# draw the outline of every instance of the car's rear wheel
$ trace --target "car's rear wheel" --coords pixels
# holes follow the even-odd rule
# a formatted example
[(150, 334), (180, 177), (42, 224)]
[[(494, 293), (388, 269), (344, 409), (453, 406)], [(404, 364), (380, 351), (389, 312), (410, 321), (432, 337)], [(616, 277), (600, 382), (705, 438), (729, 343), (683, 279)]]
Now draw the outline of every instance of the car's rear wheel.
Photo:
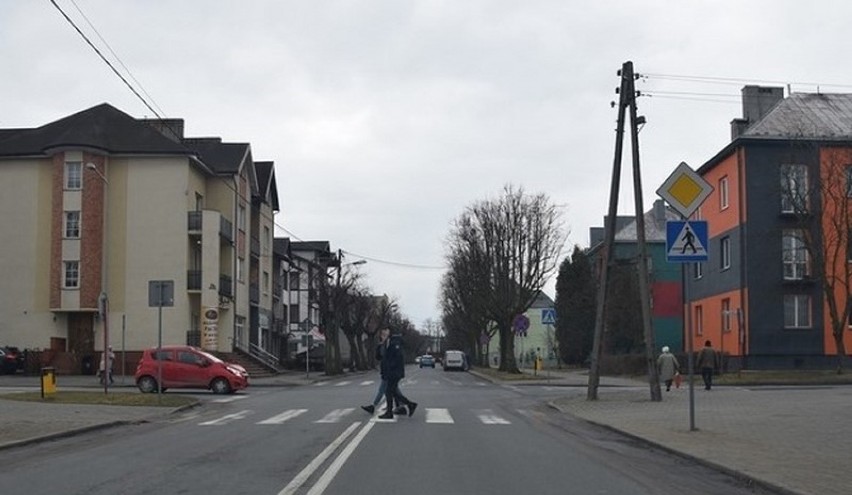
[(231, 392), (231, 387), (227, 380), (223, 378), (217, 378), (213, 380), (209, 388), (216, 394), (227, 394)]
[(141, 376), (137, 382), (137, 385), (140, 391), (144, 393), (152, 393), (157, 391), (157, 380), (150, 376)]

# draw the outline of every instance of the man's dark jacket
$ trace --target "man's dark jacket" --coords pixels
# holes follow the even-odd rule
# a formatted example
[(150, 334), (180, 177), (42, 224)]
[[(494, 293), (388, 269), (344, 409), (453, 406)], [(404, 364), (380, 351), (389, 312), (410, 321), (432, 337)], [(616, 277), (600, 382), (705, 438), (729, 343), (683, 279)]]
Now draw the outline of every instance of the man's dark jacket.
[(404, 377), (404, 356), (402, 339), (400, 335), (396, 334), (390, 336), (381, 359), (381, 377), (387, 380), (397, 380)]

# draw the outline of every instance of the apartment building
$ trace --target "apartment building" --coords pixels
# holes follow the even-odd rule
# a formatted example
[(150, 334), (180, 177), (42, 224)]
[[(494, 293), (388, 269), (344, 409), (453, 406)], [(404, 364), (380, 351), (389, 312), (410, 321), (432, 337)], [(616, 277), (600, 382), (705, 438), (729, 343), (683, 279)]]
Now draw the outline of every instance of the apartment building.
[(6, 235), (0, 254), (0, 342), (28, 349), (46, 349), (58, 357), (55, 365), (72, 372), (82, 359), (104, 349), (106, 326), (109, 344), (125, 353), (132, 364), (141, 349), (159, 344), (194, 344), (219, 352), (271, 346), (275, 283), (273, 279), (273, 233), (278, 201), (273, 162), (254, 162), (249, 143), (227, 143), (218, 138), (186, 138), (182, 119), (138, 120), (106, 103), (35, 128), (0, 129), (0, 207), (6, 214), (0, 222)]
[(852, 334), (849, 330), (850, 270), (850, 199), (852, 188), (852, 94), (794, 93), (785, 97), (783, 87), (746, 86), (742, 92), (743, 117), (732, 121), (732, 141), (697, 170), (715, 189), (694, 216), (707, 221), (709, 230), (708, 262), (693, 264), (687, 277), (689, 298), (685, 309), (691, 313), (693, 337), (699, 347), (707, 339), (727, 355), (729, 368), (821, 368), (836, 365), (837, 344), (832, 334), (832, 310), (839, 317), (847, 353), (852, 343)]

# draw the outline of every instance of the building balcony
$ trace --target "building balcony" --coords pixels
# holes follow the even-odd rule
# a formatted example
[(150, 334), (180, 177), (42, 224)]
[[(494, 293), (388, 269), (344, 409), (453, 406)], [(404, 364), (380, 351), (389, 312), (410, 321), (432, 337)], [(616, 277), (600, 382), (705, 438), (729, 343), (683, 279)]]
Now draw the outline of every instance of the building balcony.
[(202, 270), (187, 270), (187, 290), (192, 291), (200, 291), (202, 283)]
[(201, 331), (186, 331), (186, 345), (194, 346), (199, 347), (201, 346)]
[(250, 242), (250, 255), (256, 258), (259, 258), (260, 254), (260, 240), (256, 237), (251, 237)]
[(221, 239), (229, 244), (233, 243), (233, 228), (232, 223), (223, 216), (220, 219), (220, 228), (219, 233)]
[(220, 274), (219, 279), (219, 284), (218, 295), (228, 297), (233, 297), (233, 284), (232, 279), (229, 275)]
[(188, 231), (193, 232), (202, 232), (202, 211), (189, 211), (188, 214)]
[(259, 304), (259, 285), (255, 283), (249, 284), (249, 302), (252, 304)]

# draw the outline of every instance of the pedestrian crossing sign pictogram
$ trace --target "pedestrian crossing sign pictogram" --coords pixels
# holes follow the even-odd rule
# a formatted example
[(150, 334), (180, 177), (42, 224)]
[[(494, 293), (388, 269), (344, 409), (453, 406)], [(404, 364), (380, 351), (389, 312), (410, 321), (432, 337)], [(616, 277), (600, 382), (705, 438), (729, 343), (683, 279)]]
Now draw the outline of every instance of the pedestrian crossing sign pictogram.
[(708, 225), (706, 221), (667, 221), (666, 226), (666, 258), (668, 262), (699, 262), (708, 260), (707, 246), (708, 242)]
[(541, 316), (542, 320), (542, 324), (547, 325), (556, 325), (556, 312), (555, 308), (543, 308)]

